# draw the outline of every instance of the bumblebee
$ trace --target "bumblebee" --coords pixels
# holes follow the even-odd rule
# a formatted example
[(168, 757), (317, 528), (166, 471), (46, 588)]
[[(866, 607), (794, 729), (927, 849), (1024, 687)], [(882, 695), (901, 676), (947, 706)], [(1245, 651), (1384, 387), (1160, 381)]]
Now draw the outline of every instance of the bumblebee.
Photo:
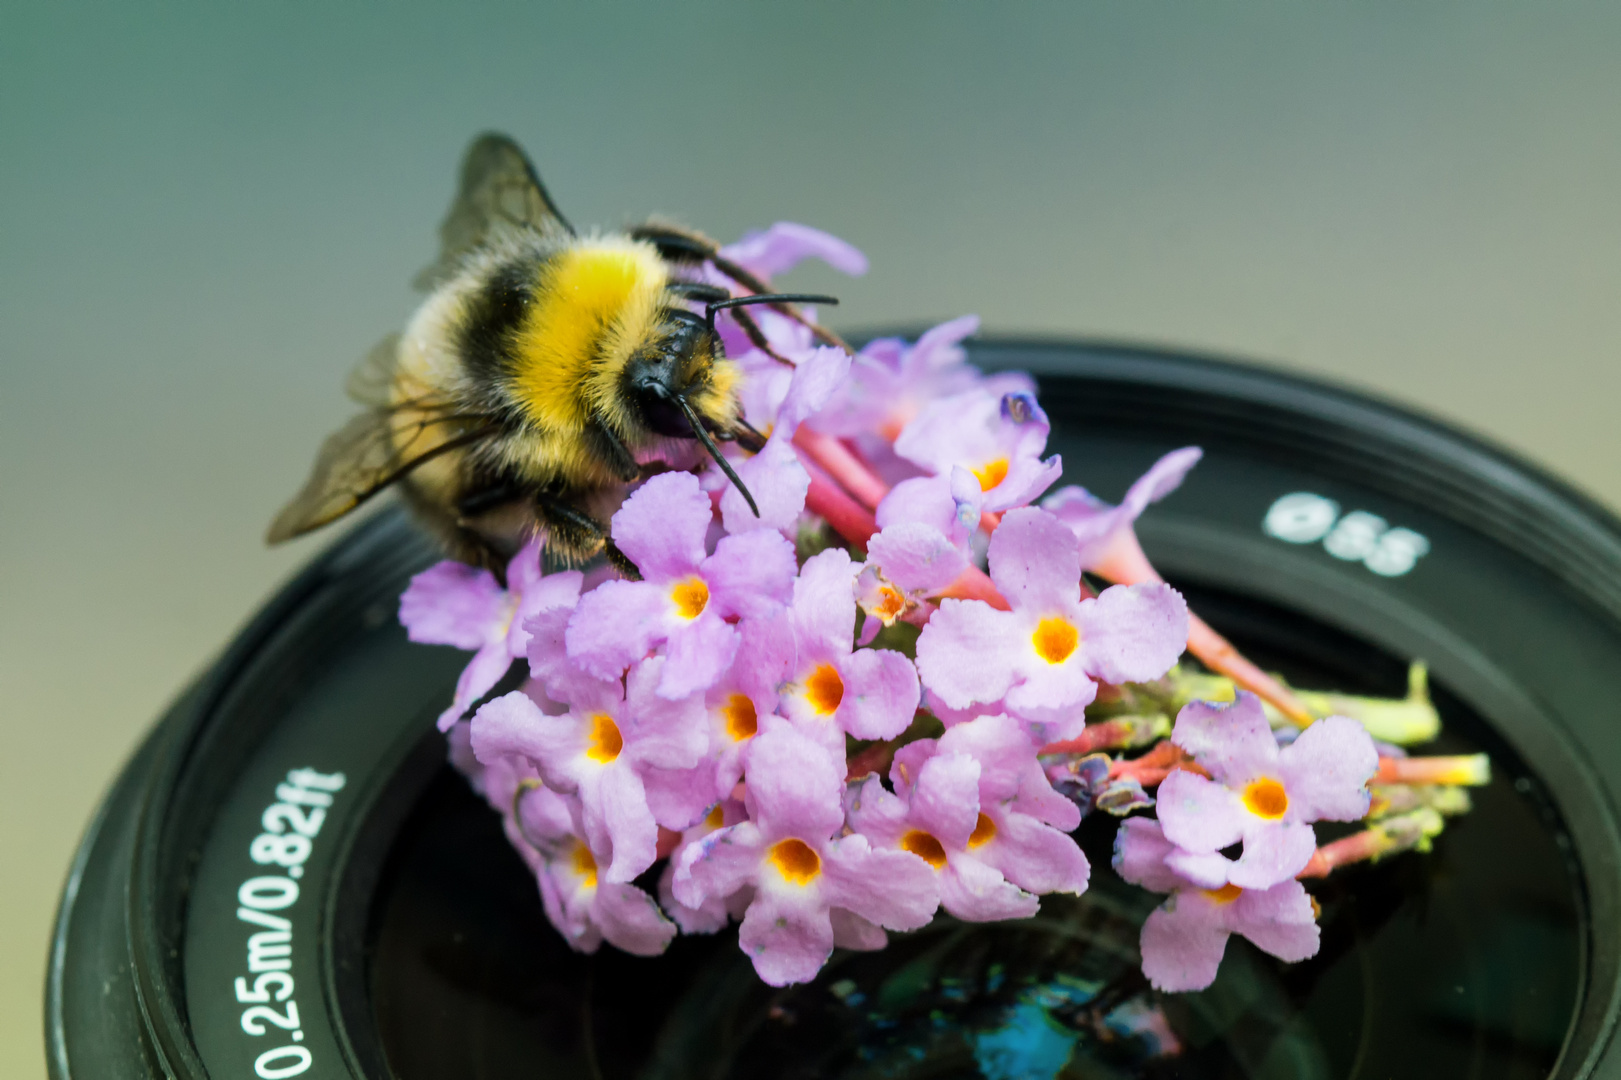
[[(630, 485), (662, 465), (650, 464), (665, 440), (698, 440), (753, 508), (753, 498), (715, 446), (721, 440), (758, 450), (763, 438), (742, 420), (736, 394), (740, 369), (726, 358), (714, 318), (727, 308), (754, 344), (772, 350), (746, 307), (763, 303), (810, 328), (826, 344), (843, 344), (792, 308), (795, 302), (837, 303), (830, 297), (772, 293), (766, 282), (721, 255), (716, 244), (699, 233), (656, 221), (622, 231), (580, 236), (557, 209), (527, 158), (510, 138), (488, 133), (474, 141), (464, 159), (458, 193), (440, 229), (442, 253), (416, 280), (429, 294), (403, 331), (380, 342), (349, 378), (348, 392), (368, 408), (325, 441), (304, 489), (277, 515), (266, 537), (272, 545), (328, 524), (398, 481), (408, 504), (454, 558), (497, 571), (532, 534), (543, 532), (548, 553), (566, 565), (582, 563), (603, 552), (627, 574), (634, 570), (612, 546), (606, 524)], [(740, 289), (742, 294), (693, 278), (706, 261)]]

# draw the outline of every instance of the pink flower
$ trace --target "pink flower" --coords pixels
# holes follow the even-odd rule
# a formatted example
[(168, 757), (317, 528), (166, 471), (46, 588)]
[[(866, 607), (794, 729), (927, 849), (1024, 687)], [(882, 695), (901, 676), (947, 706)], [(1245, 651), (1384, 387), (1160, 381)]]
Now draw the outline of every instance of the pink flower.
[(681, 833), (680, 841), (672, 852), (659, 881), (659, 896), (663, 908), (685, 934), (712, 934), (725, 927), (731, 918), (741, 918), (752, 896), (752, 889), (746, 887), (728, 897), (710, 896), (700, 907), (688, 907), (675, 898), (673, 886), (676, 870), (686, 849), (720, 829), (747, 821), (747, 813), (742, 803), (734, 799), (725, 799), (715, 805), (709, 813), (695, 825)]
[(705, 699), (710, 722), (714, 788), (719, 793), (730, 793), (742, 776), (742, 754), (765, 720), (777, 711), (780, 688), (789, 676), (795, 656), (794, 635), (786, 611), (769, 617), (746, 621), (742, 626), (742, 640), (731, 669), (707, 691)]
[(1150, 680), (1164, 674), (1182, 653), (1187, 637), (1187, 608), (1180, 594), (1166, 585), (1114, 586), (1094, 599), (1081, 600), (1078, 545), (1071, 531), (1050, 514), (1034, 507), (1009, 511), (992, 538), (989, 550), (990, 576), (1013, 610), (1000, 611), (981, 601), (944, 600), (919, 637), (917, 668), (925, 684), (951, 709), (1003, 700), (1010, 711), (1042, 728), (1035, 735), (1044, 741), (1071, 737), (1085, 721), (1081, 710), (1095, 697), (1097, 679), (1112, 683)]
[(1149, 505), (1162, 499), (1177, 488), (1191, 469), (1203, 456), (1199, 447), (1185, 447), (1162, 456), (1146, 473), (1131, 485), (1119, 506), (1112, 506), (1078, 486), (1065, 486), (1046, 498), (1041, 505), (1071, 528), (1080, 542), (1080, 557), (1083, 568), (1092, 568), (1104, 555), (1110, 543), (1119, 531), (1130, 527)]
[(857, 248), (830, 234), (798, 223), (778, 222), (763, 231), (751, 231), (734, 243), (720, 249), (720, 255), (766, 279), (788, 271), (806, 258), (817, 258), (847, 275), (862, 276), (869, 269), (867, 259)]
[(1266, 952), (1293, 963), (1317, 954), (1319, 934), (1311, 899), (1297, 880), (1287, 879), (1263, 889), (1242, 888), (1232, 884), (1209, 890), (1179, 874), (1169, 862), (1177, 852), (1157, 822), (1139, 816), (1125, 819), (1117, 835), (1114, 866), (1124, 879), (1152, 891), (1171, 893), (1165, 903), (1149, 915), (1141, 935), (1142, 968), (1154, 987), (1162, 991), (1190, 991), (1203, 989), (1213, 983), (1229, 934), (1238, 933)]
[[(1194, 701), (1180, 710), (1171, 740), (1192, 755), (1213, 779), (1176, 769), (1159, 786), (1156, 812), (1168, 840), (1180, 850), (1166, 856), (1170, 867), (1207, 889), (1231, 884), (1248, 889), (1264, 889), (1293, 877), (1309, 862), (1316, 845), (1310, 822), (1318, 820), (1356, 821), (1367, 813), (1370, 795), (1365, 785), (1378, 768), (1377, 752), (1367, 731), (1353, 719), (1335, 716), (1316, 721), (1287, 746), (1279, 749), (1257, 697), (1242, 691), (1230, 706)], [(1242, 840), (1244, 848), (1238, 861), (1228, 860), (1220, 850)]]
[(941, 740), (919, 740), (899, 750), (889, 776), (896, 792), (890, 795), (876, 776), (869, 776), (850, 796), (849, 823), (877, 847), (905, 850), (922, 857), (938, 874), (942, 907), (960, 919), (979, 921), (1026, 917), (1037, 912), (1037, 893), (1085, 891), (1090, 871), (1085, 856), (1065, 832), (1078, 826), (1080, 814), (1074, 804), (1051, 789), (1020, 726), (1005, 716), (985, 716), (950, 729)]
[(913, 343), (896, 338), (877, 339), (867, 344), (854, 356), (849, 377), (837, 390), (824, 411), (816, 416), (811, 425), (820, 431), (852, 440), (887, 482), (894, 484), (917, 475), (917, 466), (896, 455), (891, 443), (927, 406), (940, 399), (975, 391), (997, 398), (1006, 393), (1034, 393), (1034, 383), (1026, 374), (1007, 372), (985, 375), (968, 363), (961, 342), (979, 330), (978, 316), (965, 316), (930, 328)]
[(853, 647), (856, 608), (854, 586), (858, 569), (844, 550), (835, 547), (808, 559), (795, 583), (791, 613), (796, 651), (793, 673), (782, 692), (781, 709), (795, 724), (842, 760), (846, 733), (861, 739), (888, 739), (901, 734), (913, 719), (919, 699), (918, 678), (910, 660), (896, 651)]
[(757, 518), (734, 485), (728, 485), (721, 497), (720, 508), (727, 532), (734, 534), (766, 528), (787, 532), (794, 528), (803, 509), (811, 478), (791, 445), (794, 434), (805, 419), (821, 409), (849, 369), (849, 356), (837, 348), (820, 348), (797, 364), (765, 444), (759, 453), (736, 464), (734, 468), (755, 497), (760, 513)]
[[(873, 926), (903, 931), (927, 924), (939, 902), (934, 872), (920, 857), (903, 851), (875, 850), (861, 835), (838, 836), (845, 822), (840, 802), (844, 767), (824, 747), (783, 724), (754, 738), (745, 759), (748, 821), (717, 830), (683, 850), (672, 884), (673, 896), (687, 908), (700, 908), (713, 897), (729, 897), (749, 886), (755, 890), (740, 927), (739, 940), (763, 981), (776, 987), (810, 980), (824, 965), (835, 944), (835, 913), (841, 910)], [(867, 928), (858, 921), (845, 931), (858, 939), (872, 937)]]
[(984, 496), (984, 509), (994, 513), (1029, 504), (1063, 472), (1059, 456), (1041, 460), (1051, 426), (1031, 393), (1007, 393), (998, 397), (980, 389), (930, 403), (901, 433), (894, 443), (895, 452), (937, 478), (947, 478), (956, 466), (974, 475)]
[[(528, 696), (516, 691), (484, 705), (473, 717), (472, 744), (480, 762), (511, 753), (529, 759), (552, 789), (580, 796), (582, 833), (595, 856), (610, 859), (603, 875), (611, 882), (628, 882), (652, 865), (656, 856), (658, 807), (667, 803), (686, 815), (714, 801), (711, 772), (696, 779), (711, 785), (694, 799), (687, 791), (694, 779), (686, 773), (701, 762), (709, 746), (703, 704), (697, 696), (673, 703), (654, 693), (665, 659), (658, 656), (635, 666), (624, 681), (599, 682), (589, 693), (581, 683), (565, 716), (545, 715)], [(693, 823), (679, 818), (665, 821), (666, 827), (681, 829)]]
[(953, 466), (946, 475), (909, 478), (897, 484), (882, 501), (875, 512), (876, 523), (883, 530), (904, 525), (923, 525), (939, 532), (961, 551), (967, 551), (971, 539), (980, 527), (985, 498), (979, 479), (962, 466)]
[(920, 618), (924, 613), (920, 608), (930, 596), (948, 588), (970, 565), (962, 552), (939, 530), (929, 525), (912, 522), (904, 522), (882, 530), (869, 541), (867, 561), (858, 574), (856, 590), (857, 602), (867, 616), (861, 644), (865, 644), (883, 626), (890, 626), (898, 619), (915, 615)]
[(508, 588), (502, 590), (491, 573), (452, 561), (443, 561), (416, 575), (400, 598), (399, 618), (412, 642), (451, 645), (475, 653), (460, 677), (450, 706), (438, 717), (439, 730), (446, 731), (505, 675), (513, 660), (524, 655), (527, 644), (526, 619), (544, 608), (572, 602), (580, 590), (579, 574), (541, 575), (538, 543), (531, 541), (511, 560), (507, 573)]
[(642, 573), (643, 581), (609, 580), (582, 597), (569, 622), (565, 640), (569, 657), (598, 679), (614, 678), (662, 643), (670, 662), (664, 666), (658, 691), (664, 698), (682, 698), (710, 687), (730, 666), (740, 638), (735, 619), (767, 614), (787, 603), (797, 567), (793, 547), (781, 534), (767, 530), (721, 538), (713, 555), (705, 555), (705, 539), (713, 514), (713, 505), (693, 474), (674, 472), (655, 476), (628, 498), (611, 522), (614, 542)]

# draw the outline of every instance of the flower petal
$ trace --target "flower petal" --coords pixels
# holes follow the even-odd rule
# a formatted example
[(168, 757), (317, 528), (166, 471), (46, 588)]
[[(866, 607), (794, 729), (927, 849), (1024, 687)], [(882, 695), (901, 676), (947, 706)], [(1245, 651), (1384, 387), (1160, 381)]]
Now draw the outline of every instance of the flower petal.
[(966, 921), (993, 921), (1034, 916), (1040, 908), (1038, 897), (1019, 888), (1006, 880), (1001, 873), (968, 854), (950, 851), (947, 868), (938, 875), (942, 906), (949, 914)]
[[(509, 627), (507, 639), (508, 651), (515, 658), (524, 656), (527, 651), (530, 634), (527, 627), (528, 620), (541, 612), (557, 608), (572, 610), (578, 603), (584, 576), (580, 571), (565, 571), (546, 575), (531, 582), (524, 583), (518, 594), (518, 603)], [(517, 589), (519, 580), (513, 571), (525, 557), (521, 551), (509, 569), (509, 580)]]
[(406, 628), (409, 640), (417, 643), (450, 645), (467, 650), (478, 649), (489, 636), (491, 627), (501, 620), (508, 597), (489, 571), (477, 569), (455, 561), (445, 560), (415, 575), (400, 598), (399, 619)]
[(834, 943), (828, 909), (816, 903), (814, 890), (806, 889), (794, 894), (761, 890), (749, 906), (739, 930), (739, 944), (750, 957), (761, 980), (771, 986), (782, 986), (810, 981), (818, 973), (831, 955)]
[(696, 619), (673, 630), (667, 640), (666, 662), (663, 666), (658, 693), (667, 699), (681, 699), (708, 689), (731, 667), (740, 642), (740, 635), (737, 629), (723, 620), (717, 612), (707, 610)]
[(1080, 567), (1077, 544), (1072, 533), (1055, 516), (1033, 507), (1022, 507), (1008, 512), (992, 537), (988, 552), (991, 578), (1015, 611), (1030, 609), (1041, 614), (1072, 610), (1080, 597)]
[(1087, 888), (1089, 877), (1089, 862), (1071, 837), (1039, 822), (1028, 815), (1015, 812), (1004, 813), (987, 806), (984, 811), (995, 822), (996, 837), (973, 851), (981, 860), (998, 870), (1005, 878), (1029, 892), (1040, 894), (1055, 892), (1080, 894)]
[(1370, 796), (1366, 784), (1378, 769), (1378, 753), (1367, 730), (1356, 721), (1342, 716), (1329, 716), (1312, 723), (1289, 745), (1279, 751), (1277, 768), (1288, 794), (1290, 819), (1305, 821), (1323, 820), (1350, 821), (1362, 818), (1368, 811)]
[(1167, 839), (1178, 847), (1197, 853), (1214, 852), (1238, 842), (1253, 818), (1243, 807), (1238, 795), (1221, 785), (1187, 770), (1172, 770), (1160, 784), (1157, 794), (1157, 815)]
[(923, 859), (909, 852), (890, 849), (873, 849), (864, 835), (853, 834), (835, 841), (826, 848), (822, 868), (825, 881), (823, 892), (829, 904), (846, 909), (890, 930), (915, 929), (928, 923), (938, 907), (939, 888), (935, 873)]
[(1171, 892), (1182, 884), (1177, 874), (1166, 865), (1166, 858), (1178, 850), (1166, 838), (1158, 822), (1141, 816), (1131, 816), (1122, 822), (1115, 837), (1113, 866), (1124, 880), (1155, 892)]
[(1014, 457), (1010, 463), (1009, 470), (1003, 481), (985, 493), (983, 510), (993, 513), (1028, 506), (1062, 476), (1062, 460), (1058, 454), (1044, 460), (1034, 457)]
[(807, 560), (793, 586), (792, 617), (799, 651), (802, 656), (809, 650), (840, 655), (850, 652), (855, 628), (856, 610), (854, 583), (858, 568), (843, 548), (830, 548)]
[(886, 528), (871, 539), (868, 545), (869, 560), (881, 566), (884, 577), (905, 593), (933, 593), (950, 586), (968, 567), (968, 560), (940, 529), (920, 522), (905, 521)]
[(1226, 919), (1228, 929), (1247, 938), (1262, 950), (1288, 962), (1298, 962), (1315, 955), (1319, 948), (1320, 934), (1311, 900), (1299, 881), (1287, 880), (1265, 890), (1247, 889), (1233, 903)]
[(1109, 683), (1150, 681), (1165, 674), (1186, 649), (1188, 634), (1188, 609), (1182, 595), (1168, 585), (1155, 583), (1129, 586), (1116, 585), (1105, 590), (1096, 599), (1083, 602), (1080, 608), (1082, 662), (1089, 672)]
[(618, 679), (630, 665), (646, 656), (654, 643), (664, 638), (670, 628), (671, 603), (664, 589), (653, 583), (609, 580), (582, 596), (569, 621), (565, 640), (569, 657), (589, 674), (600, 679)]
[(504, 640), (499, 639), (484, 645), (478, 650), (459, 676), (452, 703), (439, 717), (437, 724), (440, 731), (448, 731), (467, 710), (494, 687), (511, 667), (512, 657), (508, 654)]
[(792, 530), (804, 508), (811, 478), (796, 454), (789, 438), (778, 438), (775, 430), (763, 449), (752, 457), (734, 463), (734, 468), (756, 501), (760, 513), (757, 518), (738, 490), (729, 484), (721, 495), (720, 506), (725, 529), (733, 535), (761, 529)]
[(1173, 847), (1165, 859), (1167, 867), (1191, 884), (1204, 889), (1218, 889), (1230, 883), (1230, 874), (1235, 863), (1218, 852), (1192, 853)]
[(715, 783), (715, 771), (707, 761), (689, 769), (649, 768), (642, 774), (648, 805), (658, 825), (674, 831), (683, 831), (697, 825), (720, 798)]
[(859, 739), (889, 739), (900, 735), (912, 723), (920, 698), (920, 692), (917, 674), (911, 662), (902, 653), (879, 649), (862, 649), (843, 659), (838, 665), (845, 685), (844, 694), (834, 718), (844, 730)]
[(876, 951), (885, 948), (888, 943), (888, 935), (881, 927), (843, 908), (833, 907), (829, 913), (835, 947), (858, 951)]
[(1299, 822), (1279, 821), (1261, 823), (1246, 830), (1242, 855), (1228, 869), (1228, 881), (1247, 889), (1265, 889), (1293, 877), (1307, 865), (1316, 849), (1315, 836), (1310, 826)]
[(1142, 967), (1151, 984), (1161, 992), (1180, 992), (1204, 989), (1214, 982), (1229, 934), (1222, 925), (1219, 911), (1213, 903), (1196, 891), (1184, 890), (1173, 895), (1165, 904), (1150, 914), (1144, 925), (1141, 937)]
[(605, 882), (598, 885), (591, 913), (604, 938), (621, 950), (639, 956), (655, 956), (663, 953), (676, 933), (676, 926), (664, 917), (658, 906), (646, 892), (632, 885)]
[(923, 763), (911, 791), (910, 806), (912, 820), (950, 849), (965, 848), (977, 823), (980, 802), (979, 791), (981, 764), (971, 756), (961, 753), (938, 753)]
[(799, 568), (792, 543), (779, 533), (767, 529), (721, 538), (713, 555), (703, 564), (702, 573), (710, 588), (710, 604), (720, 615), (752, 617), (765, 614), (774, 607), (788, 604), (792, 598), (793, 582)]
[(1257, 776), (1276, 770), (1278, 759), (1278, 747), (1258, 698), (1247, 691), (1240, 691), (1231, 704), (1200, 701), (1189, 702), (1178, 714), (1172, 734), (1173, 743), (1190, 753), (1218, 782), (1241, 786)]
[(611, 840), (612, 856), (610, 864), (600, 872), (605, 882), (629, 882), (646, 870), (656, 859), (657, 829), (641, 777), (631, 768), (622, 765), (603, 767), (591, 788), (582, 784), (583, 816), (588, 836), (597, 831), (597, 821)]
[(752, 822), (744, 822), (715, 831), (691, 844), (681, 852), (672, 884), (673, 895), (685, 906), (698, 909), (712, 898), (723, 899), (731, 896), (754, 880), (765, 844), (757, 825)]
[(917, 670), (926, 686), (948, 706), (959, 710), (974, 704), (1000, 701), (1006, 695), (1013, 682), (1012, 659), (1020, 622), (1012, 613), (999, 611), (978, 600), (945, 599), (923, 629), (917, 643)]
[[(477, 711), (471, 722), (471, 744), (477, 759), (488, 765), (508, 754), (520, 755), (532, 762), (546, 775), (549, 763), (555, 766), (577, 755), (584, 744), (576, 725), (569, 717), (547, 717), (522, 691), (514, 691), (488, 702)], [(573, 785), (561, 780), (561, 785), (565, 790)]]
[(866, 257), (852, 245), (826, 232), (793, 222), (776, 222), (766, 230), (748, 232), (740, 240), (721, 249), (722, 256), (767, 279), (785, 272), (807, 258), (818, 258), (839, 271), (852, 276), (860, 276), (866, 273), (868, 266)]
[(844, 762), (835, 762), (824, 747), (785, 723), (754, 736), (743, 756), (750, 815), (768, 841), (792, 835), (814, 845), (836, 833), (845, 821), (841, 802)]
[(611, 531), (614, 543), (637, 567), (645, 580), (654, 583), (672, 581), (694, 572), (705, 556), (704, 541), (714, 508), (695, 475), (684, 472), (666, 472), (653, 477), (629, 496), (612, 518)]

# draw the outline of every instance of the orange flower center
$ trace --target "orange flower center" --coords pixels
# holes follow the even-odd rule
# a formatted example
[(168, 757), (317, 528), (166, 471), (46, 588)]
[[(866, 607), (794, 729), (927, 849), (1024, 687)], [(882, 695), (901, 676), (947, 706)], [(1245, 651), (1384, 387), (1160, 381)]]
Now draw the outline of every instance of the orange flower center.
[(1202, 890), (1211, 901), (1219, 905), (1228, 904), (1237, 899), (1243, 892), (1242, 888), (1230, 883), (1214, 890)]
[(805, 681), (806, 695), (809, 702), (819, 716), (831, 716), (840, 706), (844, 693), (844, 685), (838, 671), (833, 665), (824, 663), (816, 668)]
[(1042, 620), (1037, 626), (1032, 638), (1035, 651), (1049, 664), (1061, 663), (1074, 653), (1079, 641), (1079, 630), (1062, 617), (1050, 617)]
[(734, 741), (742, 741), (756, 735), (758, 728), (757, 708), (749, 697), (740, 693), (733, 693), (726, 701), (721, 711), (725, 719), (727, 732)]
[(999, 485), (1006, 477), (1009, 471), (1009, 463), (1007, 459), (1001, 458), (987, 463), (980, 468), (972, 470), (978, 480), (982, 491), (987, 491)]
[(717, 804), (709, 813), (705, 818), (705, 822), (710, 828), (717, 829), (724, 827), (724, 810), (722, 804)]
[(900, 846), (905, 850), (922, 858), (937, 870), (948, 862), (946, 853), (939, 841), (929, 833), (918, 830), (911, 830), (901, 837)]
[(576, 843), (571, 860), (573, 869), (583, 880), (584, 886), (594, 888), (597, 884), (597, 864), (589, 848), (584, 843)]
[(689, 620), (694, 619), (704, 611), (709, 598), (709, 591), (705, 582), (698, 577), (689, 577), (675, 584), (670, 591), (671, 599), (680, 615)]
[(975, 827), (969, 839), (969, 844), (971, 848), (980, 846), (995, 838), (997, 829), (993, 820), (983, 813), (979, 813)]
[(592, 730), (586, 755), (592, 760), (601, 764), (606, 764), (615, 760), (623, 748), (623, 738), (613, 719), (606, 714), (600, 713), (592, 715)]
[(891, 622), (906, 609), (906, 598), (900, 591), (893, 586), (886, 583), (880, 587), (881, 600), (874, 612), (886, 625)]
[(1269, 778), (1262, 778), (1252, 782), (1244, 789), (1242, 797), (1247, 808), (1258, 816), (1273, 820), (1281, 818), (1287, 810), (1289, 802), (1284, 786), (1277, 781)]
[(812, 848), (797, 838), (788, 838), (778, 842), (769, 849), (768, 858), (782, 877), (792, 884), (803, 886), (814, 880), (820, 873), (820, 858)]

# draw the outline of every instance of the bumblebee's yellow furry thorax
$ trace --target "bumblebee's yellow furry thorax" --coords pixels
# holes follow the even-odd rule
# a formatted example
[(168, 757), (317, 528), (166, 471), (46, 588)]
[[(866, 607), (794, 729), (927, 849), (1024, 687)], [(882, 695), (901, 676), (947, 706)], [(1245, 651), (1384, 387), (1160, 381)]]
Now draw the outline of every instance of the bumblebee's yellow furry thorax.
[(545, 261), (535, 286), (533, 303), (516, 336), (513, 395), (532, 423), (559, 433), (581, 431), (593, 407), (600, 409), (613, 396), (615, 380), (634, 349), (647, 339), (656, 326), (668, 278), (665, 266), (652, 245), (622, 237), (586, 238)]

